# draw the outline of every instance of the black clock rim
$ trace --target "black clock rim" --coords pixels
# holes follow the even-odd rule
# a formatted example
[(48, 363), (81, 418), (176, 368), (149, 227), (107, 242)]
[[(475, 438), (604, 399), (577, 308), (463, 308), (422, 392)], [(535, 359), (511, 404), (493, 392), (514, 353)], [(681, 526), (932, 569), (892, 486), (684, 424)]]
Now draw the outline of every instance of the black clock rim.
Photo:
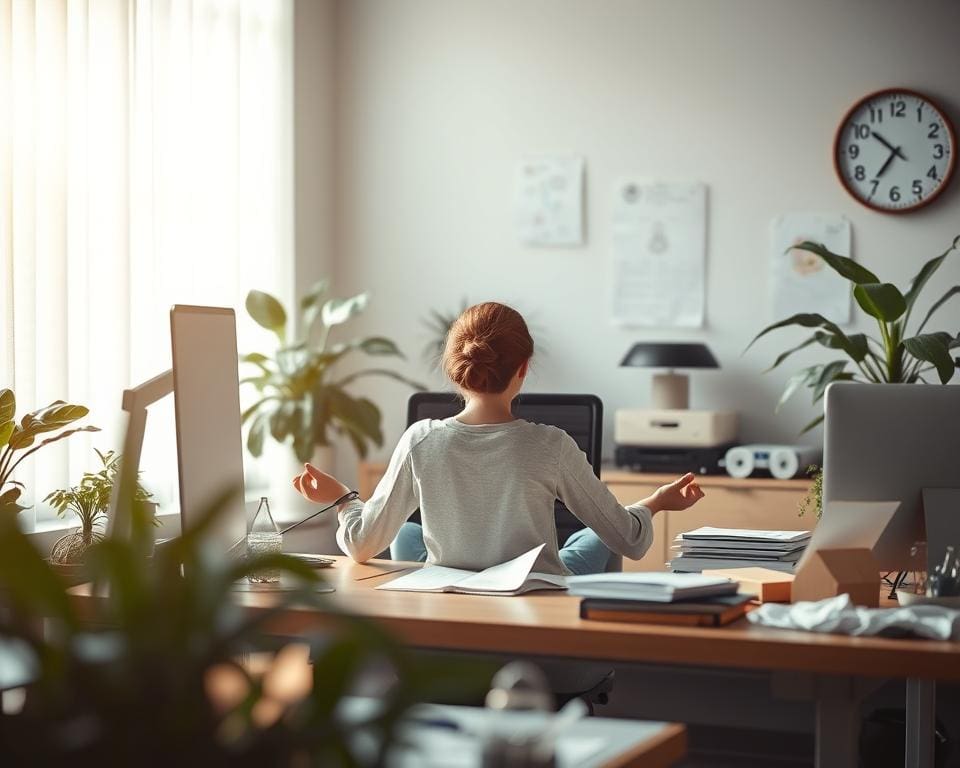
[[(957, 135), (950, 116), (938, 100), (913, 89), (902, 87), (888, 87), (871, 92), (857, 100), (844, 114), (835, 132), (833, 146), (833, 165), (835, 174), (844, 189), (856, 202), (873, 211), (886, 214), (901, 214), (910, 213), (928, 206), (939, 198), (952, 181), (956, 165)], [(950, 159), (944, 175), (943, 183), (928, 197), (918, 203), (902, 208), (887, 208), (870, 203), (858, 196), (841, 173), (838, 160), (839, 144), (843, 130), (851, 116), (865, 103), (876, 98), (895, 94), (903, 94), (921, 99), (937, 110), (942, 118), (948, 134), (951, 150)]]

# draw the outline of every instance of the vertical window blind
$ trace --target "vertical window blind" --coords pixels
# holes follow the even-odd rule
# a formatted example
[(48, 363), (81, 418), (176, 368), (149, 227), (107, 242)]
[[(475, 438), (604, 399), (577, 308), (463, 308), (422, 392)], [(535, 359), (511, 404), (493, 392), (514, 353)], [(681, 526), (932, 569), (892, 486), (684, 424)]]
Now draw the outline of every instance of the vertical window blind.
[[(174, 302), (237, 307), (240, 348), (258, 346), (259, 332), (242, 313), (244, 294), (253, 286), (288, 299), (293, 293), (292, 0), (0, 0), (0, 386), (15, 389), (19, 416), (59, 398), (91, 408), (86, 422), (104, 431), (75, 435), (30, 457), (17, 472), (38, 522), (52, 514), (40, 503), (48, 492), (77, 483), (83, 471), (98, 466), (93, 449), (120, 449), (124, 424), (120, 407), (121, 392), (170, 366), (168, 309)], [(175, 497), (176, 463), (172, 406), (168, 399), (151, 410), (142, 462), (145, 482), (163, 499)]]

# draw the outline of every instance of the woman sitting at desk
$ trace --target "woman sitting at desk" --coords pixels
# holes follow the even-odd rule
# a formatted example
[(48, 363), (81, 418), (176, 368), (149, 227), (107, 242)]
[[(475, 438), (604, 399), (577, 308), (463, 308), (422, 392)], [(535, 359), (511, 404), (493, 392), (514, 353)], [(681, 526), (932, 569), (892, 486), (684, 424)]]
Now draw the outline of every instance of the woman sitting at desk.
[[(694, 505), (704, 495), (691, 473), (624, 508), (597, 477), (576, 442), (562, 429), (514, 418), (510, 405), (524, 384), (534, 344), (522, 315), (506, 305), (489, 302), (467, 308), (449, 329), (442, 368), (464, 397), (466, 407), (456, 416), (442, 420), (422, 420), (410, 426), (399, 441), (387, 469), (371, 498), (365, 504), (355, 500), (340, 505), (337, 542), (358, 563), (374, 557), (392, 543), (391, 557), (476, 571), (507, 561), (545, 542), (534, 571), (558, 574), (602, 572), (611, 551), (638, 560), (653, 542), (651, 515), (661, 510), (682, 510)], [(298, 491), (313, 502), (330, 503), (349, 490), (334, 478), (309, 464), (293, 482)], [(588, 527), (573, 534), (558, 551), (554, 507), (557, 498)], [(423, 526), (407, 520), (419, 507)]]

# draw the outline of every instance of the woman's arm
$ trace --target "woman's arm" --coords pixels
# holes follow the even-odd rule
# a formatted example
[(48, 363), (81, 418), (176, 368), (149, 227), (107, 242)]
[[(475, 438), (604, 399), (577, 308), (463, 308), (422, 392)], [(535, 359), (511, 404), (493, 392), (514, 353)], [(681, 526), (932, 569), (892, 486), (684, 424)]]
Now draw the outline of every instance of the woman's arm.
[(608, 548), (618, 554), (634, 559), (642, 558), (653, 542), (652, 515), (660, 511), (687, 509), (704, 496), (693, 474), (685, 475), (672, 483), (659, 488), (650, 496), (624, 508), (607, 487), (594, 473), (584, 454), (569, 435), (561, 443), (558, 465), (558, 481), (557, 494), (571, 512), (596, 533)]
[[(410, 463), (410, 442), (407, 432), (397, 446), (386, 471), (369, 500), (365, 503), (355, 500), (340, 505), (338, 512), (339, 525), (336, 536), (339, 547), (357, 562), (364, 562), (388, 548), (402, 525), (419, 506), (419, 500)], [(304, 473), (294, 479), (294, 485), (301, 494), (315, 503), (329, 503), (344, 494), (348, 489), (333, 477), (308, 464)]]

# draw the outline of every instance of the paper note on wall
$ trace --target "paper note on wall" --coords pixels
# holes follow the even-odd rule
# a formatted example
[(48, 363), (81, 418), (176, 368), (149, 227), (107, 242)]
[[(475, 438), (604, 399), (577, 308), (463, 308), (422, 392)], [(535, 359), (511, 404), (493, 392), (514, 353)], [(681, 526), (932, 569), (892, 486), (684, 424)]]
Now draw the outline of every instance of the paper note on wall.
[(837, 255), (851, 256), (851, 226), (849, 220), (839, 214), (789, 213), (775, 218), (771, 224), (770, 239), (770, 260), (772, 320), (777, 321), (799, 313), (817, 313), (838, 324), (849, 324), (851, 320), (851, 293), (848, 281), (837, 274), (815, 254), (790, 247), (806, 240), (821, 244)]
[(581, 245), (583, 241), (583, 183), (584, 161), (582, 157), (563, 155), (542, 155), (523, 159), (518, 166), (516, 174), (514, 212), (517, 231), (520, 242), (526, 245), (568, 246)]
[(706, 188), (703, 184), (651, 182), (626, 179), (616, 184), (612, 228), (612, 253), (614, 277), (613, 302), (613, 318), (615, 323), (626, 326), (700, 328), (704, 322), (706, 226)]

